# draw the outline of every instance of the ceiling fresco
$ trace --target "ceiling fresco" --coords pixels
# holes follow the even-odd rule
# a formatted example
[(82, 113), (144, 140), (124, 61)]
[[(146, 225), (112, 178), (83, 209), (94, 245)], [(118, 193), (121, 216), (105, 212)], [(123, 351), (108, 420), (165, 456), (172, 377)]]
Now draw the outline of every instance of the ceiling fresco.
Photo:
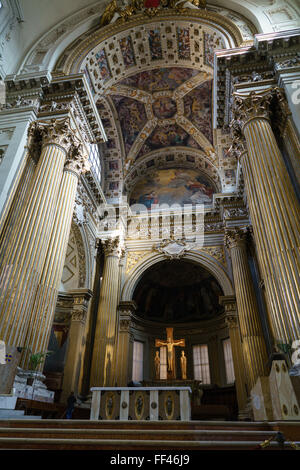
[[(210, 162), (217, 173), (219, 160), (214, 140), (213, 125), (213, 100), (212, 96), (213, 80), (213, 59), (215, 50), (224, 48), (229, 44), (226, 36), (210, 27), (186, 21), (164, 22), (154, 22), (138, 26), (104, 41), (90, 53), (84, 64), (84, 71), (93, 93), (108, 139), (106, 146), (105, 164), (107, 173), (105, 195), (114, 198), (126, 195), (125, 180), (127, 174), (142, 160), (153, 154), (153, 158), (162, 161), (159, 156), (167, 149), (171, 152), (177, 150), (198, 152), (206, 166)], [(226, 170), (226, 181), (230, 181), (234, 176), (230, 166)]]
[(188, 80), (199, 73), (199, 71), (187, 68), (173, 67), (169, 68), (159, 68), (138, 73), (125, 79), (120, 81), (120, 85), (121, 84), (140, 89), (147, 92), (151, 93), (155, 91), (170, 90), (174, 90)]
[(212, 196), (215, 191), (215, 189), (207, 177), (198, 171), (189, 169), (179, 168), (170, 169), (154, 170), (139, 180), (130, 196), (130, 205), (138, 204), (142, 204), (148, 209), (155, 208), (151, 206), (166, 204), (170, 206), (174, 204), (178, 204), (182, 206), (186, 204), (192, 205), (201, 204), (212, 204)]

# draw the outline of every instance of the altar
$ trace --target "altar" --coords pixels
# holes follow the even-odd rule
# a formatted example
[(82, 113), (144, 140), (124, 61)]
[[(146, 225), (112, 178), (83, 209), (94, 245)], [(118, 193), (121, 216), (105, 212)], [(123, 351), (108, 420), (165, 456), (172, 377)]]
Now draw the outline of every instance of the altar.
[(183, 386), (167, 386), (143, 387), (91, 387), (92, 397), (90, 420), (148, 420), (152, 421), (163, 420), (172, 420), (191, 421), (191, 397), (192, 391), (191, 387)]

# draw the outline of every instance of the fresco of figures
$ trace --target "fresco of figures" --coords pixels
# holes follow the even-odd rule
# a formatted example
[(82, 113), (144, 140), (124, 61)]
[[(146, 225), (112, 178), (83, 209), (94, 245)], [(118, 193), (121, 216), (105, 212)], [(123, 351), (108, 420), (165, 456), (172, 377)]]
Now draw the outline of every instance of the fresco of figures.
[(126, 36), (119, 41), (120, 47), (121, 52), (123, 57), (124, 63), (126, 66), (130, 66), (135, 65), (135, 59), (132, 41), (131, 36)]
[(116, 95), (112, 97), (116, 110), (118, 114), (123, 137), (126, 155), (130, 150), (137, 136), (146, 123), (147, 122), (147, 118), (144, 105), (140, 102), (131, 98)]
[(175, 101), (168, 97), (158, 97), (154, 102), (152, 106), (154, 115), (158, 118), (161, 119), (167, 119), (173, 117), (177, 111), (177, 106)]
[(174, 204), (178, 204), (182, 206), (186, 204), (211, 204), (213, 194), (215, 190), (212, 185), (205, 176), (196, 170), (176, 168), (170, 169), (161, 169), (152, 171), (140, 180), (133, 190), (130, 196), (130, 205), (141, 204), (145, 206), (148, 210), (155, 209), (155, 205), (167, 204), (170, 206)]
[(153, 29), (155, 30), (150, 30), (148, 34), (149, 44), (151, 55), (152, 60), (158, 60), (162, 59), (162, 50), (161, 39), (160, 30), (158, 29)]
[(178, 42), (178, 54), (180, 59), (190, 59), (190, 36), (189, 29), (187, 28), (179, 28), (178, 26), (177, 30)]
[(111, 78), (111, 74), (108, 63), (105, 51), (106, 50), (102, 49), (95, 55), (99, 68), (100, 76), (101, 78), (104, 82)]
[(145, 71), (134, 75), (125, 79), (120, 82), (121, 84), (140, 89), (144, 91), (151, 92), (162, 90), (174, 90), (185, 82), (199, 73), (199, 71), (186, 68), (174, 67), (169, 68), (160, 68), (152, 70)]
[(213, 142), (212, 121), (212, 81), (207, 81), (194, 89), (184, 97), (184, 114), (204, 135), (211, 143)]
[(184, 146), (198, 149), (202, 149), (195, 140), (182, 128), (176, 124), (172, 124), (168, 125), (162, 126), (157, 126), (149, 137), (143, 145), (139, 153), (137, 159), (144, 155), (154, 150), (161, 148), (177, 146)]

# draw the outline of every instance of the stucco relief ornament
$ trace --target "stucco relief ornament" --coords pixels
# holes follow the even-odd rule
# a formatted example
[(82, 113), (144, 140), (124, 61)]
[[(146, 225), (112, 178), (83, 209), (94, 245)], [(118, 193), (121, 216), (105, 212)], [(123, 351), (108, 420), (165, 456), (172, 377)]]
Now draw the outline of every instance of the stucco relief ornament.
[(206, 8), (206, 0), (111, 0), (106, 7), (100, 19), (100, 26), (104, 26), (116, 22), (123, 23), (127, 21), (133, 16), (141, 13), (151, 17), (155, 16), (163, 9), (175, 9), (180, 12), (183, 9), (191, 9)]
[(167, 239), (165, 240), (164, 240), (160, 243), (156, 244), (153, 246), (153, 250), (158, 252), (166, 256), (167, 258), (172, 259), (179, 259), (184, 256), (187, 252), (191, 250), (191, 246), (188, 246), (185, 241), (180, 240)]

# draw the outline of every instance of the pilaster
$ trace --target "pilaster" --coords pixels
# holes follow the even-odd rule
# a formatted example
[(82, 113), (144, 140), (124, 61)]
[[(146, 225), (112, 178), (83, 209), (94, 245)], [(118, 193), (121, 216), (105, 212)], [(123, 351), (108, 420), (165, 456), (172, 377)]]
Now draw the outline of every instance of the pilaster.
[(242, 347), (241, 336), (239, 325), (235, 296), (223, 296), (219, 298), (219, 303), (224, 306), (225, 312), (225, 321), (228, 328), (232, 351), (234, 368), (235, 378), (235, 382), (237, 397), (239, 411), (240, 415), (245, 409), (247, 404), (247, 383), (245, 366)]

